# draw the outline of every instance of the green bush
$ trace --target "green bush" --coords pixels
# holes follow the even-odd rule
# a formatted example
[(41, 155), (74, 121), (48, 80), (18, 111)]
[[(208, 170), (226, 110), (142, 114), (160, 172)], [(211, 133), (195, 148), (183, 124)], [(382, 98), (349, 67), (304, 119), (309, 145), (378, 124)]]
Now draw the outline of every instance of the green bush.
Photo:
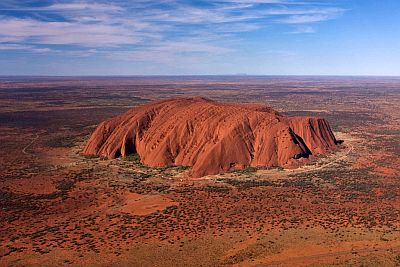
[(140, 163), (141, 160), (139, 154), (135, 153), (135, 154), (128, 155), (123, 158), (126, 161), (130, 161), (136, 163)]
[(258, 169), (254, 167), (247, 167), (247, 168), (240, 170), (236, 170), (233, 172), (240, 174), (244, 174), (257, 172)]
[(99, 156), (97, 155), (83, 155), (84, 158), (88, 159), (92, 159), (99, 158)]

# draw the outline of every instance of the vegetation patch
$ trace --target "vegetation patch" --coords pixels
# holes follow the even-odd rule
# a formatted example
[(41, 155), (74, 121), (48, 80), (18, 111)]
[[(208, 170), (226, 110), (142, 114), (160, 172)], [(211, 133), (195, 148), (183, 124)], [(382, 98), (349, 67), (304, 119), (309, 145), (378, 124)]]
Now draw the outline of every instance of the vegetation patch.
[(92, 159), (101, 158), (97, 155), (84, 155), (82, 156), (86, 159)]
[(241, 170), (237, 170), (233, 171), (234, 173), (239, 174), (246, 174), (253, 173), (257, 172), (258, 169), (254, 167), (248, 167), (246, 168)]
[(135, 153), (135, 154), (128, 155), (124, 157), (123, 156), (123, 160), (133, 162), (137, 164), (140, 164), (141, 162), (141, 160), (139, 154)]

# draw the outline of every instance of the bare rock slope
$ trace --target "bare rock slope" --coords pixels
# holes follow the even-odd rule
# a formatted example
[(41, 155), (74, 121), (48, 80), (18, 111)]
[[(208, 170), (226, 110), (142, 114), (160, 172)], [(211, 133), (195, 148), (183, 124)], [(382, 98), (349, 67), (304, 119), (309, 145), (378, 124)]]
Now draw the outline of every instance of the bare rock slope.
[(267, 167), (271, 166), (294, 167), (304, 164), (311, 155), (323, 154), (335, 149), (337, 142), (327, 121), (317, 117), (283, 117), (267, 106), (255, 104), (243, 104), (221, 103), (202, 98), (180, 98), (150, 103), (136, 107), (121, 115), (102, 122), (96, 129), (90, 138), (83, 153), (108, 157), (110, 159), (131, 154), (138, 153), (143, 164), (153, 167), (172, 165), (192, 166), (191, 175), (196, 177), (249, 167)]

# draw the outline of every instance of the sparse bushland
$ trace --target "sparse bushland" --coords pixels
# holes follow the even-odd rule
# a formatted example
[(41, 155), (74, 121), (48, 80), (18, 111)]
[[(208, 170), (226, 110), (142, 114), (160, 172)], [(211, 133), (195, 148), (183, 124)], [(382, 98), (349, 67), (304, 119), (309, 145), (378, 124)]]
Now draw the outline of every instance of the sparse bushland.
[(240, 174), (246, 174), (253, 173), (257, 172), (258, 169), (254, 167), (247, 167), (247, 168), (240, 170), (234, 170), (233, 173)]

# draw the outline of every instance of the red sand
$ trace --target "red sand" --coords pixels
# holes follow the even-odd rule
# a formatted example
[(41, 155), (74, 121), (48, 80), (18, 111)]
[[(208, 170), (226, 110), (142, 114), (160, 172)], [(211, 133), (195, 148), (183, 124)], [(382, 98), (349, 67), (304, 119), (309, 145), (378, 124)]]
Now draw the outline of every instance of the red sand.
[(141, 195), (141, 194), (126, 192), (124, 198), (125, 196), (125, 203), (120, 209), (121, 212), (129, 213), (133, 215), (141, 215), (139, 216), (147, 215), (153, 213), (157, 211), (161, 211), (170, 206), (177, 205), (179, 204), (171, 200), (171, 199), (157, 195)]
[(29, 194), (50, 194), (56, 192), (57, 190), (55, 185), (56, 179), (53, 177), (43, 175), (40, 175), (29, 178), (25, 178), (15, 179), (3, 181), (0, 184), (0, 190), (4, 190), (16, 193)]

